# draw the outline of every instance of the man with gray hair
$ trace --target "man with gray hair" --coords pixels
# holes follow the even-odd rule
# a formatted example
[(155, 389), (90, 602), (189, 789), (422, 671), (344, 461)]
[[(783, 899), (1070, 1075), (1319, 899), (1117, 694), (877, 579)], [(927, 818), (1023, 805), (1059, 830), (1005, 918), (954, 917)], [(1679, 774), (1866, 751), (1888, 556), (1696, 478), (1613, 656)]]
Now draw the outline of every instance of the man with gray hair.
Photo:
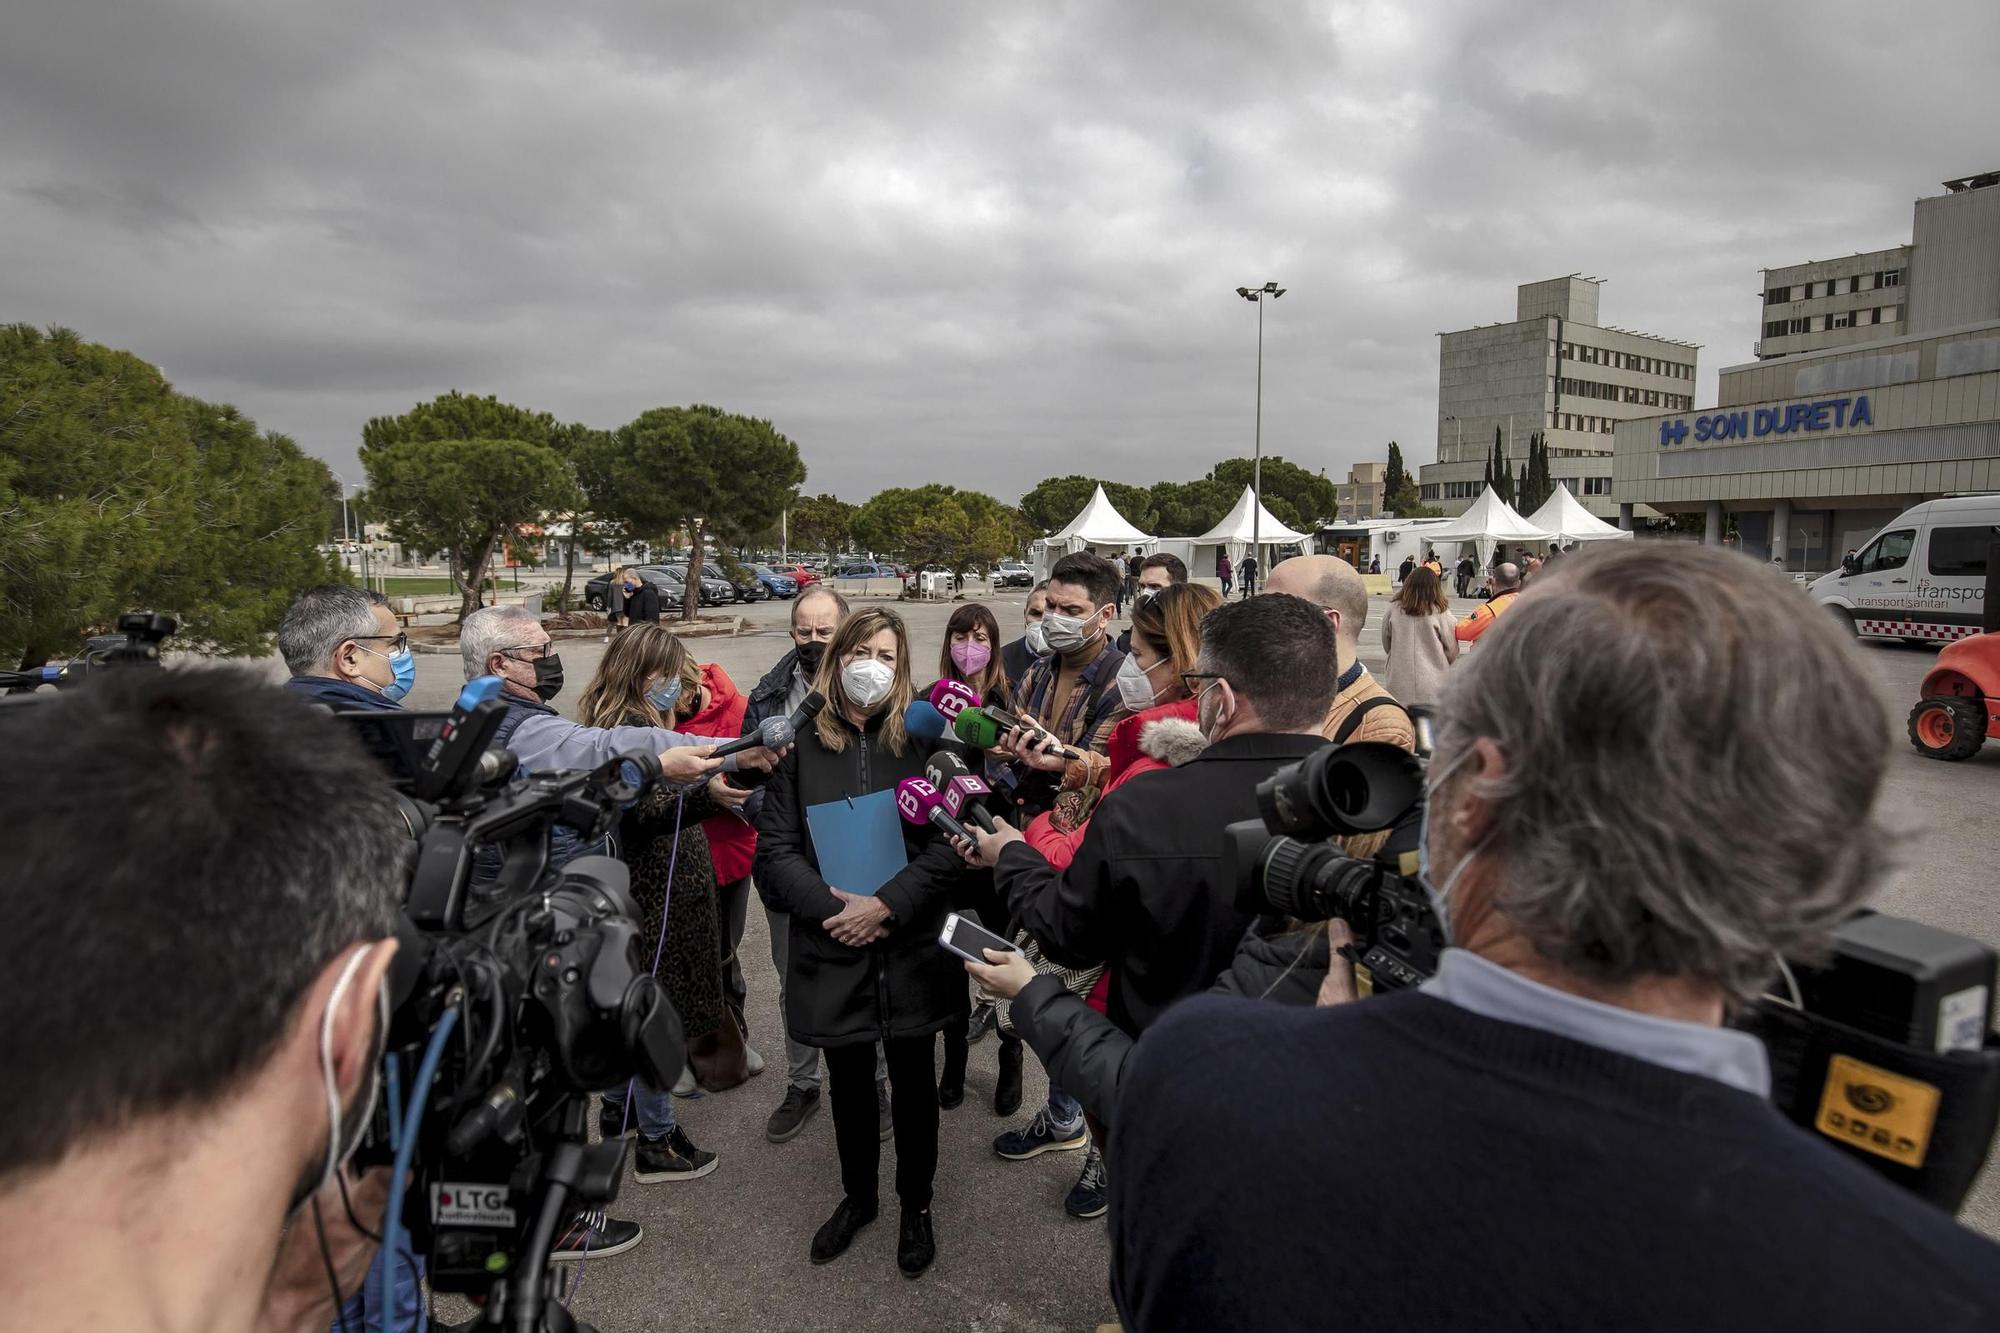
[[(1316, 1307), (1355, 1327), (1624, 1330), (2000, 1327), (2000, 1249), (1787, 1120), (1772, 1106), (1766, 1050), (1723, 1020), (1772, 981), (1780, 959), (1819, 949), (1876, 885), (1887, 858), (1875, 807), (1887, 760), (1889, 718), (1831, 620), (1738, 554), (1690, 545), (1637, 544), (1561, 564), (1455, 674), (1443, 700), (1430, 772), (1424, 871), (1453, 944), (1423, 987), (1314, 1010), (1215, 998), (1190, 999), (1146, 1033), (1125, 1070), (1112, 1149), (1113, 1293), (1127, 1329), (1284, 1326)], [(1188, 1144), (1228, 1144), (1228, 1171)]]
[(460, 629), (460, 644), (466, 680), (493, 674), (503, 681), (502, 700), (510, 710), (493, 743), (511, 750), (530, 771), (555, 771), (593, 768), (622, 753), (637, 750), (658, 750), (665, 781), (686, 786), (719, 771), (735, 771), (740, 767), (768, 770), (778, 757), (762, 746), (718, 761), (711, 759), (713, 738), (649, 727), (589, 728), (563, 718), (548, 702), (558, 695), (564, 683), (562, 662), (538, 616), (519, 605), (485, 607), (466, 617)]
[(1493, 566), (1487, 578), (1487, 600), (1457, 624), (1455, 635), (1460, 643), (1472, 644), (1486, 633), (1499, 616), (1511, 607), (1522, 591), (1522, 575), (1519, 567), (1511, 562), (1502, 562)]
[(278, 628), (277, 645), (291, 675), (286, 686), (339, 710), (395, 710), (414, 680), (414, 660), (405, 634), (381, 594), (349, 585), (328, 584), (303, 591), (286, 612)]

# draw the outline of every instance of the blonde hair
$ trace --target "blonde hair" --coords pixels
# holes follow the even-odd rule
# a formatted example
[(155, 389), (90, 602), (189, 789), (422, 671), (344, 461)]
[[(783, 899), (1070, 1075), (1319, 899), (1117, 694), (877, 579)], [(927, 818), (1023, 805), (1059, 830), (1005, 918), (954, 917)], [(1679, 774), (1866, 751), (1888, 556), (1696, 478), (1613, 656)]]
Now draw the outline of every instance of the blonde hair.
[(904, 727), (904, 712), (916, 694), (912, 683), (907, 630), (903, 619), (892, 610), (869, 608), (852, 614), (842, 621), (822, 661), (813, 687), (827, 698), (828, 706), (820, 712), (814, 725), (821, 745), (835, 754), (844, 750), (847, 738), (847, 699), (840, 684), (842, 668), (857, 647), (886, 630), (893, 631), (898, 649), (892, 688), (878, 708), (882, 710), (881, 743), (893, 754), (901, 756), (909, 743)]
[(670, 730), (674, 723), (646, 698), (648, 683), (661, 676), (678, 676), (682, 683), (682, 701), (691, 702), (701, 683), (701, 669), (676, 635), (658, 623), (643, 623), (632, 626), (617, 636), (607, 648), (593, 678), (578, 702), (579, 717), (586, 726), (613, 727), (628, 724), (634, 717), (645, 719), (645, 724)]
[(1207, 614), (1223, 604), (1220, 594), (1202, 584), (1171, 584), (1151, 598), (1138, 604), (1131, 615), (1132, 634), (1163, 653), (1172, 664), (1170, 682), (1159, 691), (1175, 699), (1185, 696), (1182, 673), (1193, 671), (1200, 652), (1202, 620)]

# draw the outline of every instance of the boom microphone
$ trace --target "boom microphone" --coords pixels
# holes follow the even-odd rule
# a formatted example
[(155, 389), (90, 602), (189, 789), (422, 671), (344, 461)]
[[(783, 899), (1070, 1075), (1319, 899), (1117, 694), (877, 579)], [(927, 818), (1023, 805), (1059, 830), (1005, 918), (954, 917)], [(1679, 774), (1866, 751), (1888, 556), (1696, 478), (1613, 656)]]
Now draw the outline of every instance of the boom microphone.
[(955, 754), (945, 750), (932, 755), (926, 766), (926, 778), (943, 793), (943, 807), (947, 814), (962, 821), (969, 818), (989, 834), (997, 831), (997, 824), (985, 804), (985, 798), (991, 794), (991, 788)]
[(948, 729), (948, 721), (942, 713), (925, 700), (913, 700), (906, 708), (904, 722), (906, 733), (914, 738), (926, 741), (936, 741), (942, 739)]
[(756, 731), (716, 747), (710, 757), (718, 759), (760, 747), (776, 750), (793, 742), (797, 733), (809, 725), (826, 705), (825, 696), (814, 690), (789, 717), (765, 718)]
[(969, 686), (961, 682), (947, 679), (941, 679), (932, 686), (928, 696), (930, 704), (950, 723), (965, 708), (978, 706), (981, 702), (979, 694)]
[(944, 810), (940, 793), (932, 784), (923, 778), (911, 777), (900, 780), (895, 791), (898, 811), (906, 822), (920, 825), (929, 823), (953, 837), (972, 841), (972, 835), (965, 827)]

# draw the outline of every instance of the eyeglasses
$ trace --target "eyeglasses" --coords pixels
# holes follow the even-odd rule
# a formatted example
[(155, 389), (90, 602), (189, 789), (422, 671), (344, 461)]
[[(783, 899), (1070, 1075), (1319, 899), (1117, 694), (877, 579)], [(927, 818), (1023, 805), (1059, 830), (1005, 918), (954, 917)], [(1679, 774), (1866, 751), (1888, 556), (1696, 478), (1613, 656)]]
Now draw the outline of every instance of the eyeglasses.
[(554, 646), (552, 640), (539, 645), (519, 645), (497, 651), (504, 656), (510, 656), (516, 653), (529, 653), (529, 658), (520, 660), (531, 660), (550, 656)]
[(407, 650), (409, 642), (407, 632), (400, 632), (394, 635), (373, 635), (351, 636), (358, 641), (365, 641), (388, 640), (391, 654), (400, 653)]
[(1199, 694), (1200, 688), (1195, 682), (1206, 680), (1222, 680), (1226, 677), (1221, 673), (1183, 672), (1180, 677), (1184, 689), (1191, 697)]

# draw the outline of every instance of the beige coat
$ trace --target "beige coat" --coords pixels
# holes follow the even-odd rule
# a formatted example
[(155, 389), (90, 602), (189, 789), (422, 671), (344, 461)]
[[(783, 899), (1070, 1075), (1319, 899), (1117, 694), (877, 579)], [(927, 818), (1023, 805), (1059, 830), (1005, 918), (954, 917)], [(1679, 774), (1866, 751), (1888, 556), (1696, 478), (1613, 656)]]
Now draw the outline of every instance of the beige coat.
[(1455, 636), (1456, 621), (1449, 611), (1423, 617), (1411, 617), (1391, 602), (1383, 626), (1383, 642), (1388, 662), (1386, 681), (1389, 691), (1405, 705), (1436, 704), (1443, 690), (1448, 669), (1457, 656), (1459, 646)]

